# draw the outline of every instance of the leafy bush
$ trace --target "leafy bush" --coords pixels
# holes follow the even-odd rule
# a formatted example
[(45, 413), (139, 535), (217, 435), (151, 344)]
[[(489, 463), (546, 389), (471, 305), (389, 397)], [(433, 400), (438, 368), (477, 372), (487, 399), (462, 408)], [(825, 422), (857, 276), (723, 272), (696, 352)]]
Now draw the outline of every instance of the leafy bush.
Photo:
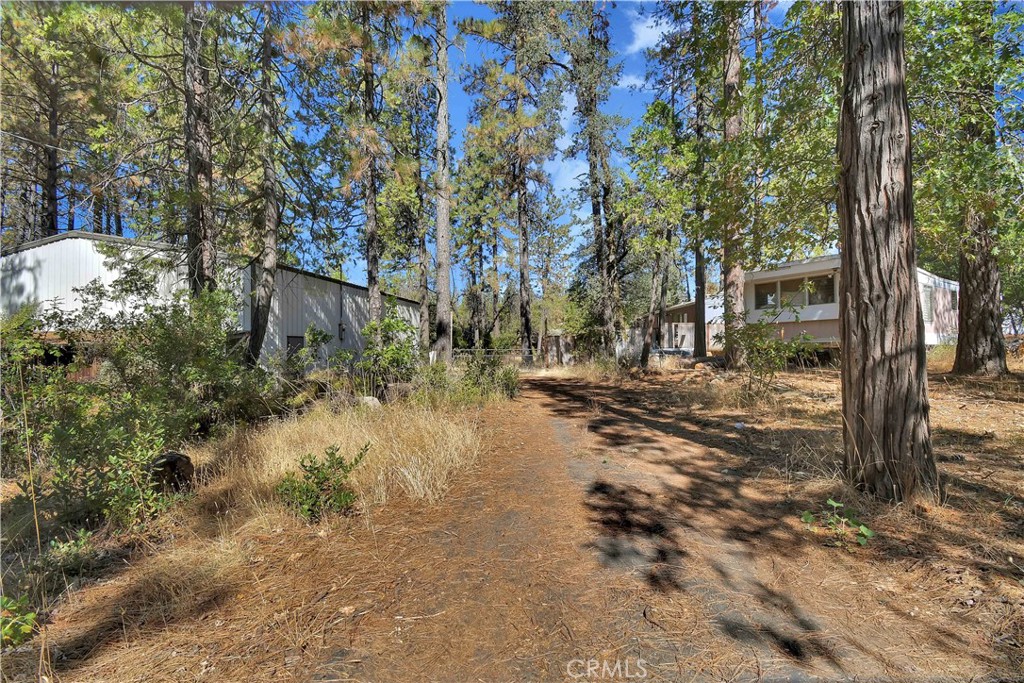
[(469, 386), (476, 390), (483, 396), (495, 395), (507, 398), (513, 398), (519, 393), (519, 369), (512, 365), (502, 366), (500, 357), (477, 352), (469, 358), (463, 381)]
[(493, 398), (514, 398), (519, 392), (519, 370), (514, 366), (502, 366), (498, 357), (478, 352), (469, 357), (463, 370), (440, 363), (425, 365), (418, 370), (414, 380), (415, 389), (412, 396), (416, 402), (432, 407), (474, 405)]
[(0, 318), (0, 338), (3, 344), (3, 352), (0, 356), (0, 390), (3, 403), (0, 412), (0, 470), (8, 477), (24, 474), (38, 458), (39, 441), (49, 428), (52, 412), (47, 405), (52, 395), (51, 384), (61, 374), (48, 361), (56, 357), (59, 349), (45, 343), (34, 333), (40, 324), (35, 307), (25, 307), (12, 316)]
[(518, 395), (520, 387), (519, 369), (514, 366), (509, 365), (501, 368), (495, 375), (495, 385), (503, 395), (509, 398), (513, 398)]
[(827, 501), (828, 508), (816, 514), (808, 510), (802, 513), (801, 519), (810, 529), (816, 522), (821, 527), (829, 531), (833, 537), (831, 544), (837, 547), (849, 547), (848, 542), (851, 537), (863, 547), (877, 534), (858, 520), (853, 512), (847, 509), (845, 505), (830, 498)]
[(290, 377), (303, 377), (312, 366), (323, 360), (332, 360), (324, 358), (323, 348), (332, 341), (332, 334), (311, 324), (305, 330), (303, 347), (285, 358), (282, 373)]
[(67, 381), (53, 399), (53, 407), (59, 416), (44, 438), (50, 475), (45, 489), (55, 497), (68, 519), (93, 524), (106, 519), (124, 527), (146, 521), (162, 507), (164, 502), (160, 492), (152, 486), (148, 471), (149, 464), (165, 450), (166, 429), (158, 407), (128, 392), (109, 391), (103, 384)]
[(27, 596), (21, 596), (17, 601), (5, 595), (0, 595), (0, 634), (2, 634), (2, 643), (4, 647), (19, 645), (31, 637), (37, 627), (37, 615), (29, 609)]
[(356, 495), (348, 484), (349, 476), (367, 454), (370, 444), (366, 443), (349, 463), (339, 453), (340, 449), (337, 445), (326, 448), (324, 460), (320, 461), (311, 454), (304, 456), (300, 463), (301, 477), (291, 472), (277, 486), (275, 491), (286, 505), (308, 521), (317, 522), (326, 514), (331, 513), (340, 514), (350, 510), (356, 501)]
[[(269, 413), (277, 400), (272, 378), (263, 369), (247, 367), (226, 341), (237, 320), (237, 304), (227, 292), (205, 293), (198, 297), (160, 297), (151, 278), (133, 273), (108, 287), (96, 282), (80, 290), (82, 309), (45, 315), (28, 308), (3, 321), (4, 351), (0, 364), (3, 387), (3, 463), (17, 463), (23, 474), (34, 464), (30, 485), (43, 497), (53, 497), (66, 515), (65, 522), (96, 523), (104, 519), (126, 526), (147, 520), (167, 502), (150, 484), (148, 464), (167, 449), (209, 431), (220, 422), (251, 419)], [(78, 374), (85, 369), (93, 376), (83, 380)], [(57, 332), (44, 337), (38, 333), (43, 329)]]
[[(791, 339), (786, 339), (781, 336), (777, 323), (782, 313), (788, 311), (792, 313), (795, 319), (799, 321), (799, 310), (791, 305), (775, 311), (773, 316), (768, 312), (758, 321), (747, 323), (735, 329), (735, 343), (744, 351), (746, 382), (745, 390), (749, 398), (756, 400), (763, 398), (771, 388), (777, 374), (786, 368), (791, 360), (810, 354), (815, 347), (809, 335), (800, 335)], [(718, 343), (724, 343), (724, 335), (720, 333), (715, 336)]]
[[(379, 325), (374, 322), (367, 324), (363, 331), (366, 343), (361, 359), (354, 364), (355, 368), (363, 373), (368, 383), (368, 393), (378, 393), (390, 384), (398, 382), (407, 382), (413, 378), (417, 364), (417, 358), (415, 344), (416, 330), (410, 323), (398, 317), (392, 309), (382, 320)], [(379, 330), (380, 342), (375, 341)]]

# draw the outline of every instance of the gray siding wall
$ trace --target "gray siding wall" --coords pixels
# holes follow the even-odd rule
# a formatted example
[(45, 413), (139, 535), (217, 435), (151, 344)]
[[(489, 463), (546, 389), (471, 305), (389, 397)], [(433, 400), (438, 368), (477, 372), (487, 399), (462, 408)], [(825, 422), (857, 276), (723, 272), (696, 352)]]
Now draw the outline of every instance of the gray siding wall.
[[(369, 320), (368, 295), (364, 288), (283, 268), (278, 272), (268, 328), (262, 350), (264, 360), (283, 357), (287, 351), (287, 337), (304, 336), (310, 325), (328, 333), (331, 340), (323, 351), (321, 361), (343, 348), (359, 354), (366, 347), (362, 331)], [(110, 245), (86, 236), (70, 236), (0, 257), (0, 312), (8, 316), (28, 304), (57, 307), (66, 311), (76, 310), (82, 304), (74, 289), (83, 287), (96, 280), (110, 286), (121, 274), (121, 270), (99, 250)], [(245, 332), (251, 329), (252, 270), (224, 267), (221, 276), (221, 285), (235, 291), (239, 298), (239, 330)], [(188, 287), (184, 265), (160, 275), (158, 289), (161, 297), (169, 298)], [(419, 320), (419, 306), (415, 303), (399, 299), (393, 300), (398, 314), (416, 328)], [(125, 252), (131, 259), (163, 256), (150, 247), (133, 245), (126, 248)], [(120, 306), (111, 302), (105, 308), (107, 313), (116, 313)]]
[[(56, 307), (69, 313), (81, 308), (81, 297), (74, 291), (98, 280), (109, 287), (123, 272), (99, 250), (102, 243), (93, 240), (69, 238), (41, 245), (3, 256), (0, 260), (0, 308), (4, 315), (10, 315), (24, 306), (36, 304), (43, 308)], [(184, 269), (179, 268), (160, 275), (157, 282), (159, 297), (168, 298), (185, 285)], [(164, 255), (146, 247), (138, 246), (125, 251), (127, 258), (140, 260)], [(113, 314), (123, 307), (111, 301), (102, 308), (104, 313)]]

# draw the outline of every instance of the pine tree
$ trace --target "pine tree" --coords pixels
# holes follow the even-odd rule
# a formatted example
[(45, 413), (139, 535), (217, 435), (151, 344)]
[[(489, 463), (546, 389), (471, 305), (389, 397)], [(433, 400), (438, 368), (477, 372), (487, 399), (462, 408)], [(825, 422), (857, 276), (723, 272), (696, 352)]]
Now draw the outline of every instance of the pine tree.
[(471, 21), (462, 23), (463, 32), (489, 42), (498, 52), (499, 56), (472, 70), (468, 79), (469, 90), (477, 95), (472, 114), (478, 121), (486, 115), (493, 119), (493, 131), (503, 143), (509, 161), (508, 186), (515, 203), (515, 221), (518, 244), (519, 339), (524, 363), (531, 363), (533, 356), (532, 297), (529, 219), (531, 195), (529, 186), (535, 179), (547, 176), (540, 163), (553, 154), (555, 140), (560, 130), (556, 114), (559, 102), (558, 94), (553, 87), (552, 70), (553, 34), (557, 35), (559, 16), (543, 3), (524, 3), (507, 0), (490, 4), (498, 18), (489, 22)]

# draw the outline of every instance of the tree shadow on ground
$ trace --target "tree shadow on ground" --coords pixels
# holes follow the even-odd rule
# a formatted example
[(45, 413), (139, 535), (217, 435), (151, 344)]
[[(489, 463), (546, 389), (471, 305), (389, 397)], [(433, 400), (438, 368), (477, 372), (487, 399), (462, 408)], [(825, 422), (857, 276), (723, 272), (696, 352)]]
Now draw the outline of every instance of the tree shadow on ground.
[[(654, 592), (702, 594), (721, 633), (739, 642), (767, 647), (799, 665), (822, 664), (842, 673), (842, 658), (820, 625), (801, 611), (797, 598), (770, 589), (752, 570), (756, 556), (779, 556), (794, 559), (821, 542), (798, 522), (801, 510), (820, 507), (823, 501), (793, 499), (785, 486), (761, 485), (779, 471), (780, 455), (756, 442), (751, 430), (737, 427), (747, 417), (739, 411), (721, 411), (710, 417), (677, 410), (659, 393), (672, 387), (618, 387), (572, 379), (535, 378), (528, 381), (551, 413), (567, 419), (586, 418), (599, 450), (626, 453), (631, 462), (642, 461), (646, 477), (627, 465), (619, 475), (599, 474), (583, 498), (598, 536), (587, 545), (605, 566), (635, 571)], [(947, 557), (950, 543), (970, 548), (985, 542), (985, 532), (950, 527), (925, 519), (920, 526), (868, 548), (864, 557), (882, 562), (918, 560), (937, 562)], [(957, 621), (967, 626), (970, 617), (947, 617), (944, 626), (890, 606), (889, 611), (940, 649), (964, 649), (968, 643), (957, 631)], [(720, 556), (725, 559), (713, 569), (719, 575), (708, 581), (692, 554), (711, 524), (717, 529)], [(945, 474), (954, 504), (980, 496), (993, 503), (1010, 492)], [(967, 565), (985, 579), (1013, 579), (1013, 566), (969, 553)], [(785, 442), (828, 439), (818, 427), (795, 426), (782, 430)], [(851, 638), (844, 645), (884, 665), (871, 648)], [(1005, 521), (1016, 529), (1022, 528), (1020, 515), (1008, 510)], [(994, 659), (980, 654), (978, 658), (997, 665)], [(835, 496), (845, 489), (836, 480)], [(733, 606), (737, 599), (748, 603), (742, 607)], [(837, 428), (832, 439), (842, 439)]]

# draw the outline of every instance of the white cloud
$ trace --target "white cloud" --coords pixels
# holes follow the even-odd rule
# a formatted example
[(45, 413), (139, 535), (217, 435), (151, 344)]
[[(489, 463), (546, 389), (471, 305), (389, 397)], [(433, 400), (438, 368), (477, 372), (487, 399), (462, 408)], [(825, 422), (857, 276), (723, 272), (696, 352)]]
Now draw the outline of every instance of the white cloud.
[(633, 35), (631, 43), (626, 49), (626, 54), (635, 54), (656, 46), (664, 32), (664, 27), (652, 16), (648, 15), (644, 16), (637, 12), (630, 12), (630, 27)]
[(581, 159), (565, 159), (549, 162), (545, 165), (551, 176), (552, 185), (557, 194), (564, 196), (579, 188), (582, 181), (581, 177), (587, 172), (587, 163)]
[(646, 81), (641, 77), (634, 74), (623, 74), (615, 85), (614, 87), (618, 89), (629, 89), (646, 90)]

